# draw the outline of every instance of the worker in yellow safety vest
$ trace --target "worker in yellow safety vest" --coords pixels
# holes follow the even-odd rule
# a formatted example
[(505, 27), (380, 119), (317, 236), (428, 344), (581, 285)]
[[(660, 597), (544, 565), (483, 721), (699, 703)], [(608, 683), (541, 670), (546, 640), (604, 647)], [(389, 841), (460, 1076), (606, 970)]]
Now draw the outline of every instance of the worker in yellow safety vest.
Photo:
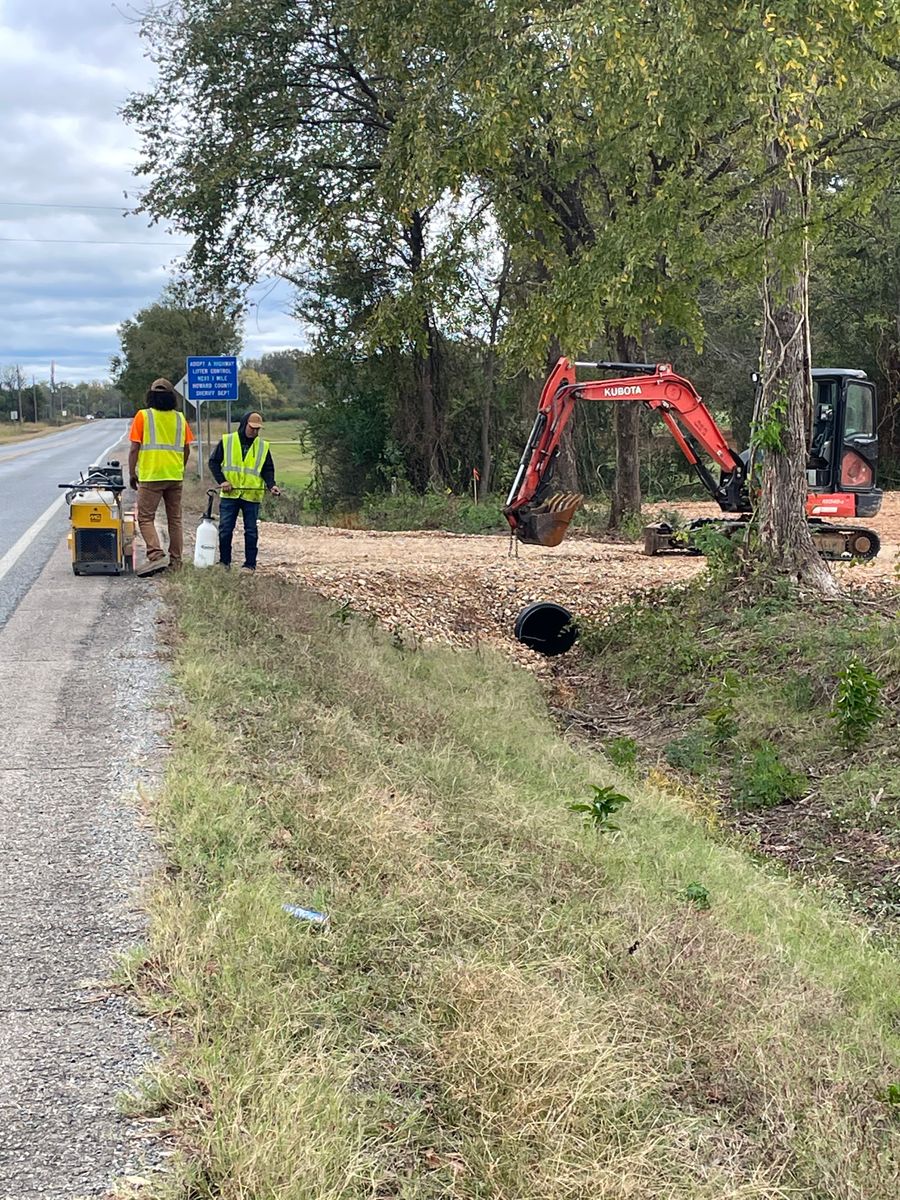
[[(170, 565), (174, 568), (181, 567), (183, 551), (182, 493), (185, 468), (189, 458), (193, 434), (183, 414), (177, 410), (177, 396), (171, 383), (165, 377), (154, 381), (147, 393), (145, 405), (134, 417), (130, 432), (129, 474), (131, 487), (137, 490), (137, 524), (146, 547), (147, 561), (135, 572), (143, 576), (154, 574)], [(169, 544), (168, 553), (162, 548), (155, 522), (156, 513), (161, 499), (165, 505)]]
[(232, 542), (238, 516), (242, 513), (244, 534), (244, 559), (242, 569), (256, 570), (258, 546), (258, 516), (260, 504), (266, 491), (277, 497), (281, 493), (275, 482), (275, 471), (269, 444), (260, 435), (262, 416), (255, 411), (242, 416), (237, 430), (225, 434), (210, 456), (208, 466), (220, 486), (219, 531), (219, 552), (222, 565), (230, 568), (232, 557)]

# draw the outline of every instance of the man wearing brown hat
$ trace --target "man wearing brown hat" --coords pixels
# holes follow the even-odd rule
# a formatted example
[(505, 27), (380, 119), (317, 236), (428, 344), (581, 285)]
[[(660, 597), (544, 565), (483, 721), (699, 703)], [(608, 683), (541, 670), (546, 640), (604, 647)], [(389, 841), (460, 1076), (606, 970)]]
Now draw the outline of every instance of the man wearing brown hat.
[(222, 566), (231, 566), (233, 535), (238, 515), (242, 513), (244, 533), (244, 569), (255, 570), (257, 561), (259, 507), (266, 489), (276, 496), (281, 493), (275, 482), (275, 471), (269, 445), (260, 435), (262, 416), (254, 411), (242, 416), (237, 430), (225, 434), (210, 456), (209, 467), (220, 488), (219, 527), (219, 552)]
[[(130, 432), (129, 474), (131, 487), (138, 493), (137, 516), (138, 528), (146, 546), (147, 562), (135, 572), (143, 576), (154, 574), (170, 565), (174, 568), (181, 567), (183, 550), (182, 494), (185, 468), (188, 461), (193, 434), (183, 414), (176, 409), (177, 397), (172, 384), (161, 377), (153, 382), (146, 396), (146, 406), (134, 416)], [(154, 518), (161, 499), (165, 505), (169, 539), (168, 555), (161, 546)]]

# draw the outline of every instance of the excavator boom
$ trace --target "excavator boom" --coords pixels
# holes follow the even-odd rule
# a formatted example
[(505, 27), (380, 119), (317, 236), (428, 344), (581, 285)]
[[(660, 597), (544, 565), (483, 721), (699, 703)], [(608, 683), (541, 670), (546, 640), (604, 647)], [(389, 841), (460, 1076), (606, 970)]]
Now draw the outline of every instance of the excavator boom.
[[(567, 358), (560, 358), (542, 389), (538, 413), (503, 512), (516, 536), (524, 542), (549, 546), (559, 544), (584, 497), (577, 493), (551, 493), (552, 478), (562, 436), (578, 401), (639, 402), (660, 413), (675, 440), (709, 492), (727, 512), (748, 511), (743, 462), (728, 445), (712, 415), (691, 383), (674, 372), (669, 364), (642, 364), (613, 362), (571, 363)], [(575, 370), (579, 367), (633, 372), (622, 377), (577, 383)], [(718, 483), (696, 452), (693, 442), (720, 467), (721, 478)]]

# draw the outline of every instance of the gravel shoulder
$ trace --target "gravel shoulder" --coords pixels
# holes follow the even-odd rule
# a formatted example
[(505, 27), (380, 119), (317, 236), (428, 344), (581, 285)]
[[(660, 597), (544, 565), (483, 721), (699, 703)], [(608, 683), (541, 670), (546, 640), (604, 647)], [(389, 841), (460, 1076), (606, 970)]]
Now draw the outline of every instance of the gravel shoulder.
[(150, 1153), (146, 1129), (118, 1114), (118, 1096), (153, 1058), (146, 1024), (103, 985), (119, 953), (143, 937), (144, 921), (136, 893), (155, 866), (152, 838), (131, 798), (157, 777), (162, 753), (161, 666), (154, 643), (157, 607), (152, 588), (130, 579), (74, 578), (63, 544), (0, 633), (0, 662), (7, 741), (0, 770), (0, 817), (5, 861), (0, 887), (0, 1115), (0, 1197), (4, 1200), (55, 1200), (106, 1195), (115, 1178), (135, 1172)]

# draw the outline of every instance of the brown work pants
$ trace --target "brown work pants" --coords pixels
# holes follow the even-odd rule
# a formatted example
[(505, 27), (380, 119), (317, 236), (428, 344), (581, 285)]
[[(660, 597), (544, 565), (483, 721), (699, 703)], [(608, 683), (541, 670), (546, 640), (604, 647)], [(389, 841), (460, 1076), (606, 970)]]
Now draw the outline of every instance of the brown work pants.
[(155, 517), (160, 501), (164, 501), (168, 528), (170, 564), (176, 568), (182, 564), (183, 544), (182, 495), (183, 486), (182, 481), (165, 480), (142, 482), (138, 484), (137, 516), (138, 528), (146, 546), (148, 560), (155, 561), (164, 556), (155, 522)]

